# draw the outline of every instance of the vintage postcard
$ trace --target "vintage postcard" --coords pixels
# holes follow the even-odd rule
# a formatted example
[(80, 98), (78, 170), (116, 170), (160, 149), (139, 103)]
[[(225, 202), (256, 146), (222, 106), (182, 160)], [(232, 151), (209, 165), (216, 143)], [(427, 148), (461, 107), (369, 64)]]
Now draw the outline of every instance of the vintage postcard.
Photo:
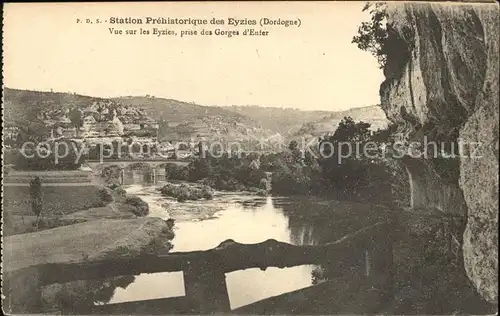
[(260, 2), (164, 2), (8, 3), (3, 6), (2, 191), (2, 307), (5, 314), (142, 315), (197, 314), (335, 315), (384, 314), (492, 315), (498, 311), (499, 23), (499, 5), (493, 2)]

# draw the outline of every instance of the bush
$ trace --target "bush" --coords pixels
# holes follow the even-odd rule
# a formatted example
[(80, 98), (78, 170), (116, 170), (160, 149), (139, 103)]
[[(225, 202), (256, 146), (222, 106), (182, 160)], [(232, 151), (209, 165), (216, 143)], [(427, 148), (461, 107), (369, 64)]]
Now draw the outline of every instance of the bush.
[(111, 185), (119, 186), (119, 184), (121, 181), (121, 174), (122, 172), (120, 167), (115, 165), (111, 165), (113, 166), (104, 167), (101, 173), (101, 177), (103, 178), (105, 182)]
[(199, 159), (192, 162), (189, 167), (189, 179), (192, 181), (197, 181), (210, 176), (212, 173), (212, 168), (207, 159)]
[(179, 166), (175, 164), (167, 164), (165, 167), (166, 176), (168, 179), (185, 181), (189, 180), (189, 172), (190, 172), (188, 167), (180, 166)]
[(258, 188), (260, 184), (260, 180), (266, 177), (265, 171), (260, 166), (260, 156), (254, 154), (244, 155), (241, 158), (236, 156), (229, 156), (226, 154), (219, 158), (209, 157), (205, 159), (199, 159), (192, 162), (189, 167), (189, 181), (205, 181), (204, 183), (221, 190), (246, 190), (252, 188)]
[(291, 195), (300, 195), (309, 194), (309, 179), (302, 174), (300, 170), (296, 171), (292, 173), (288, 173), (284, 170), (280, 170), (280, 171), (273, 174), (272, 183), (272, 192), (276, 194)]
[(115, 194), (122, 196), (125, 196), (127, 192), (125, 191), (127, 190), (123, 189), (121, 185), (115, 183), (111, 183), (113, 184), (108, 185), (108, 188), (112, 190)]
[(100, 188), (98, 192), (99, 198), (100, 198), (102, 202), (102, 206), (104, 206), (112, 202), (113, 202), (113, 197), (109, 189), (105, 188)]
[(113, 184), (108, 185), (108, 188), (112, 189), (110, 190), (115, 190), (121, 187), (120, 186), (120, 185), (115, 183), (111, 183)]
[(177, 199), (177, 201), (182, 202), (189, 200), (212, 199), (213, 195), (213, 190), (209, 187), (205, 185), (197, 186), (185, 184), (185, 183), (179, 185), (168, 183), (162, 187), (161, 192), (163, 194)]
[(213, 193), (211, 189), (209, 187), (205, 186), (203, 188), (202, 186), (201, 193), (203, 198), (209, 200), (213, 198)]
[(147, 202), (143, 201), (140, 197), (134, 196), (130, 196), (126, 198), (125, 203), (134, 207), (131, 210), (134, 215), (141, 216), (145, 216), (149, 214), (149, 206)]
[[(86, 159), (85, 154), (78, 158), (78, 155), (82, 147), (79, 143), (68, 139), (60, 139), (56, 141), (48, 141), (39, 146), (43, 152), (43, 156), (47, 153), (47, 157), (41, 157), (36, 151), (35, 148), (25, 148), (24, 155), (18, 150), (15, 165), (16, 170), (77, 170)], [(56, 152), (58, 153), (56, 157)]]
[(120, 187), (116, 188), (114, 191), (117, 195), (124, 196), (127, 194), (126, 190)]
[(30, 200), (33, 213), (37, 216), (37, 220), (42, 214), (43, 204), (42, 186), (40, 178), (38, 176), (31, 180), (30, 183)]

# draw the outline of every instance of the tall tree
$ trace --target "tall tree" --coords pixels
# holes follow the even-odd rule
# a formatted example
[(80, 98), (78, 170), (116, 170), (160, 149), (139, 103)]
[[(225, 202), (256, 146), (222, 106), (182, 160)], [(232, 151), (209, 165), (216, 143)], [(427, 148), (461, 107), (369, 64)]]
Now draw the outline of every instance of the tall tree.
[(37, 216), (36, 223), (36, 229), (38, 232), (39, 225), (40, 215), (41, 217), (42, 211), (43, 201), (41, 187), (41, 181), (40, 179), (37, 175), (30, 183), (30, 199), (33, 213)]
[(76, 135), (78, 138), (80, 129), (83, 125), (83, 114), (78, 108), (74, 108), (70, 111), (69, 116), (69, 118), (76, 129)]
[(368, 11), (371, 17), (370, 21), (362, 22), (358, 29), (358, 34), (352, 38), (352, 43), (357, 44), (358, 48), (364, 51), (369, 52), (376, 57), (381, 69), (385, 66), (387, 58), (387, 47), (386, 47), (388, 36), (386, 21), (387, 14), (386, 11), (386, 4), (383, 2), (378, 2), (372, 3), (368, 2), (364, 7), (362, 11)]

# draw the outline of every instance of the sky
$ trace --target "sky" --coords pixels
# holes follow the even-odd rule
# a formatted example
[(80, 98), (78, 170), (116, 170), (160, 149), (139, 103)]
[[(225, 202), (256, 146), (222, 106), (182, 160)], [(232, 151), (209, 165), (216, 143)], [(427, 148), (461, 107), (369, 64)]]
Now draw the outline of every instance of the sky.
[[(329, 2), (306, 3), (300, 2), (164, 3), (79, 3), (5, 4), (4, 12), (4, 86), (11, 88), (75, 93), (101, 97), (111, 97), (133, 95), (151, 95), (206, 105), (254, 105), (332, 111), (377, 104), (379, 100), (378, 89), (384, 78), (375, 58), (357, 48), (351, 41), (361, 21), (368, 20), (367, 13), (361, 12), (364, 2)], [(209, 29), (239, 30), (240, 34), (247, 28), (260, 28), (260, 26), (227, 26), (228, 17), (255, 19), (259, 22), (261, 18), (300, 20), (300, 27), (265, 26), (269, 36), (193, 36), (111, 35), (108, 28), (127, 30), (160, 28), (181, 31)], [(227, 25), (221, 26), (151, 25), (109, 24), (110, 17), (149, 17), (224, 19)], [(86, 18), (108, 21), (97, 24), (75, 23)]]

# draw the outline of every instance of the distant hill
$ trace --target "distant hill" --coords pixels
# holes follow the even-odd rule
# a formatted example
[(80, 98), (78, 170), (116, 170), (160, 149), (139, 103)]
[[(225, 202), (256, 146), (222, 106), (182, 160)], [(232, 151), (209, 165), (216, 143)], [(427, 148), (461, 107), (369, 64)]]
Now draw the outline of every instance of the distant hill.
[(150, 116), (160, 119), (170, 121), (174, 123), (182, 123), (207, 117), (220, 117), (229, 121), (242, 123), (251, 121), (246, 116), (226, 110), (225, 108), (212, 106), (206, 106), (170, 99), (151, 97), (153, 96), (128, 96), (112, 99), (116, 102), (125, 105), (140, 107), (145, 108)]
[(306, 122), (319, 120), (332, 114), (332, 112), (326, 111), (303, 111), (298, 109), (271, 107), (262, 107), (254, 105), (244, 106), (235, 106), (225, 107), (223, 108), (248, 117), (259, 123), (262, 128), (274, 130), (284, 135), (292, 134), (300, 129), (301, 125)]
[(64, 116), (66, 111), (73, 107), (83, 108), (97, 101), (102, 101), (105, 99), (74, 94), (57, 92), (45, 92), (4, 88), (4, 120), (7, 122), (25, 122), (36, 118), (47, 121), (52, 119), (56, 120)]
[(334, 132), (341, 120), (345, 117), (351, 117), (355, 121), (363, 121), (371, 124), (371, 130), (376, 130), (386, 128), (389, 122), (380, 106), (376, 105), (372, 106), (360, 107), (338, 112), (334, 112), (329, 116), (316, 121), (311, 122), (314, 127), (315, 135), (322, 135)]
[(247, 116), (260, 124), (264, 128), (274, 130), (286, 136), (298, 136), (306, 134), (310, 134), (318, 136), (328, 133), (334, 132), (343, 117), (350, 116), (356, 121), (364, 121), (371, 124), (373, 130), (386, 127), (388, 123), (384, 111), (377, 105), (363, 107), (353, 108), (348, 110), (335, 112), (331, 111), (307, 111), (296, 109), (269, 107), (247, 106), (235, 106), (227, 107), (228, 110)]

